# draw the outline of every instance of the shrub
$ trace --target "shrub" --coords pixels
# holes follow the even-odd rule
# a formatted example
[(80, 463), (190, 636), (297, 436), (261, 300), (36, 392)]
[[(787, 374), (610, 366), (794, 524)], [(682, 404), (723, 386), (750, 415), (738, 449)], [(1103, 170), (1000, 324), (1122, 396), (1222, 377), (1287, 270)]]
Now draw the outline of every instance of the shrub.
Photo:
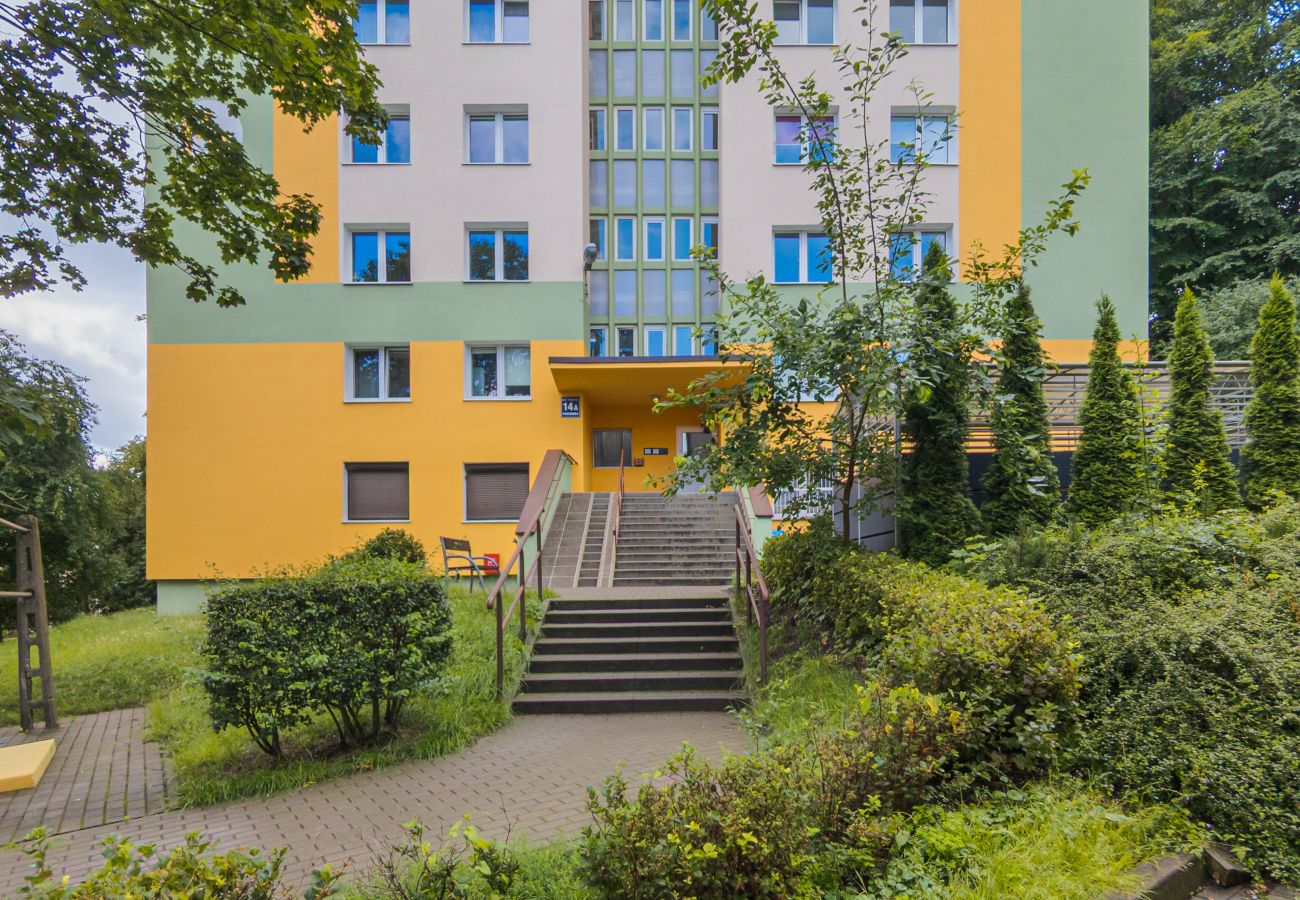
[(348, 558), (369, 558), (390, 559), (413, 564), (425, 565), (427, 561), (427, 553), (422, 543), (403, 529), (385, 528), (348, 554)]
[(1270, 282), (1270, 295), (1260, 312), (1259, 323), (1250, 345), (1252, 397), (1244, 416), (1249, 438), (1241, 454), (1247, 504), (1257, 508), (1265, 506), (1279, 493), (1300, 498), (1300, 337), (1296, 332), (1297, 323), (1296, 300), (1279, 276)]
[(811, 601), (814, 596), (813, 583), (820, 573), (835, 567), (841, 557), (850, 552), (850, 548), (840, 540), (830, 516), (823, 515), (810, 520), (804, 528), (793, 529), (771, 537), (763, 544), (761, 564), (763, 574), (770, 591), (771, 612), (780, 620), (820, 627), (823, 623), (819, 608)]
[(380, 557), (339, 560), (297, 577), (282, 577), (219, 588), (208, 600), (208, 635), (203, 649), (208, 670), (199, 674), (208, 696), (214, 730), (232, 726), (245, 728), (263, 751), (279, 757), (283, 730), (306, 720), (312, 711), (324, 711), (332, 718), (342, 746), (376, 739), (382, 730), (395, 728), (402, 706), (413, 691), (434, 681), (450, 651), (450, 612), (441, 584), (418, 566)]

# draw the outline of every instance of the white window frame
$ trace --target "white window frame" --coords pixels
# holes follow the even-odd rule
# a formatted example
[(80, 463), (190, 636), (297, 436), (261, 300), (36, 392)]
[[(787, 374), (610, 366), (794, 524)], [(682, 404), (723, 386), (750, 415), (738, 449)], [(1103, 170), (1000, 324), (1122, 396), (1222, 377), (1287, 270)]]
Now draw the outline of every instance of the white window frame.
[[(589, 150), (604, 152), (609, 149), (608, 120), (607, 107), (589, 107), (588, 128)], [(592, 146), (595, 130), (599, 131), (601, 147)]]
[(642, 350), (644, 355), (648, 357), (655, 355), (650, 352), (649, 340), (651, 334), (657, 333), (662, 337), (663, 341), (664, 352), (661, 356), (671, 356), (670, 352), (671, 348), (668, 342), (668, 334), (666, 325), (655, 324), (653, 325), (645, 325), (642, 329)]
[[(941, 42), (928, 42), (924, 40), (923, 18), (924, 14), (924, 0), (913, 0), (914, 24), (914, 34), (921, 39), (910, 43), (907, 46), (951, 46), (957, 44), (956, 27), (958, 19), (955, 13), (956, 0), (946, 0), (947, 14), (947, 41)], [(889, 0), (885, 0), (886, 15), (889, 15)]]
[[(609, 330), (607, 326), (602, 325), (588, 326), (587, 349), (588, 358), (607, 358), (609, 353), (610, 346), (609, 337)], [(602, 332), (602, 344), (605, 351), (604, 355), (592, 357), (590, 353), (591, 343), (591, 333), (597, 331)]]
[[(608, 218), (601, 216), (595, 216), (589, 218), (589, 239), (597, 246), (597, 261), (606, 261), (608, 257)], [(595, 225), (597, 234), (593, 235), (591, 225)]]
[(669, 27), (665, 21), (665, 13), (669, 4), (667, 0), (660, 3), (659, 38), (653, 38), (649, 37), (649, 25), (651, 21), (648, 4), (641, 0), (642, 14), (641, 18), (642, 38), (644, 42), (658, 43), (666, 41), (666, 35)]
[(505, 44), (524, 45), (530, 43), (532, 33), (531, 24), (532, 5), (530, 0), (511, 0), (511, 2), (525, 2), (528, 6), (528, 38), (522, 41), (508, 41), (504, 39), (505, 23), (505, 8), (506, 0), (493, 0), (495, 20), (494, 31), (494, 41), (478, 41), (472, 40), (471, 33), (470, 0), (464, 0), (463, 8), (464, 20), (464, 43), (476, 45), (495, 44)]
[[(637, 225), (635, 216), (618, 216), (614, 218), (613, 237), (613, 259), (618, 262), (635, 262), (637, 251)], [(630, 222), (632, 233), (632, 252), (630, 256), (620, 256), (619, 222)]]
[[(911, 282), (916, 280), (921, 270), (924, 257), (924, 235), (939, 234), (943, 235), (945, 251), (951, 259), (952, 249), (954, 245), (954, 229), (948, 225), (930, 224), (927, 223), (908, 228), (903, 232), (914, 237), (910, 247), (911, 255), (911, 264), (909, 276), (907, 281)], [(891, 236), (889, 250), (890, 274), (893, 278), (893, 237)]]
[[(642, 137), (644, 144), (643, 149), (647, 152), (664, 152), (669, 139), (668, 130), (665, 114), (665, 108), (661, 106), (643, 106)], [(659, 132), (661, 144), (658, 148), (649, 147), (649, 137), (651, 130), (648, 124), (653, 114), (659, 117)]]
[[(609, 31), (608, 5), (606, 0), (588, 0), (588, 15), (586, 24), (588, 30), (587, 41), (602, 42), (608, 39)], [(601, 37), (595, 37), (591, 32), (591, 20), (590, 13), (591, 9), (596, 7), (600, 8)]]
[[(529, 229), (526, 223), (514, 224), (466, 224), (464, 231), (464, 246), (463, 251), (465, 263), (464, 271), (466, 282), (476, 284), (525, 284), (531, 280), (532, 266), (531, 256), (532, 244), (529, 236), (529, 278), (505, 280), (504, 275), (504, 232), (521, 232), (529, 234)], [(474, 279), (471, 272), (470, 235), (475, 232), (494, 232), (494, 277), (490, 279)]]
[(410, 46), (409, 33), (409, 26), (410, 8), (415, 2), (408, 3), (408, 40), (403, 42), (391, 42), (387, 40), (386, 16), (387, 12), (387, 0), (376, 0), (376, 37), (381, 39), (372, 42), (362, 43), (359, 39), (357, 43), (363, 46)]
[[(703, 244), (705, 242), (708, 226), (713, 226), (717, 237), (717, 243), (720, 245), (720, 220), (718, 216), (702, 216), (701, 221), (699, 238), (697, 242)], [(720, 246), (712, 248), (716, 257), (720, 250)]]
[[(610, 33), (609, 41), (635, 41), (637, 36), (637, 26), (636, 3), (632, 0), (625, 4), (617, 0), (613, 0), (613, 13), (611, 17), (613, 21), (613, 28)], [(624, 20), (626, 14), (631, 14), (631, 36), (626, 38), (618, 38), (619, 26)], [(625, 9), (629, 12), (620, 14), (620, 9)]]
[[(414, 283), (414, 242), (409, 224), (372, 225), (368, 224), (350, 224), (345, 227), (345, 239), (346, 277), (344, 284), (362, 286), (399, 285), (409, 285)], [(386, 237), (390, 233), (406, 234), (412, 246), (411, 277), (404, 281), (387, 281)], [(355, 272), (354, 255), (354, 234), (376, 233), (378, 242), (377, 281), (354, 281)]]
[[(956, 165), (958, 162), (958, 130), (955, 119), (956, 115), (954, 109), (943, 107), (927, 109), (906, 108), (900, 107), (891, 110), (890, 121), (890, 147), (891, 159), (896, 165), (914, 163), (916, 152), (924, 147), (924, 120), (942, 119), (946, 121), (949, 138), (946, 142), (948, 160), (938, 161), (927, 158), (926, 163), (933, 166)], [(895, 119), (909, 118), (914, 119), (913, 160), (898, 161), (893, 159), (893, 124)]]
[[(799, 160), (794, 162), (781, 161), (777, 159), (777, 148), (785, 145), (776, 143), (776, 131), (779, 119), (788, 118), (799, 118), (800, 135), (807, 135), (810, 130), (810, 118), (805, 114), (794, 111), (776, 111), (773, 118), (773, 164), (777, 166), (797, 166), (801, 167), (807, 164), (811, 157), (812, 141), (800, 141), (800, 153)], [(838, 115), (837, 111), (832, 111), (829, 116), (833, 136), (838, 137)], [(836, 140), (831, 140), (830, 144), (833, 149), (836, 144)]]
[[(688, 262), (692, 260), (691, 251), (694, 245), (695, 237), (695, 224), (693, 216), (673, 216), (672, 221), (672, 258), (674, 262)], [(686, 222), (688, 227), (688, 239), (684, 248), (679, 246), (677, 240), (677, 222)], [(684, 251), (684, 255), (680, 254)]]
[[(642, 218), (642, 261), (649, 262), (662, 262), (666, 261), (669, 245), (671, 238), (666, 232), (666, 222), (663, 216), (648, 216)], [(660, 228), (660, 255), (656, 257), (651, 255), (650, 248), (650, 227), (656, 223)]]
[[(527, 342), (507, 342), (502, 344), (480, 343), (466, 343), (464, 355), (464, 400), (476, 402), (528, 402), (534, 398), (531, 392), (532, 380), (532, 367), (531, 344)], [(529, 350), (529, 394), (522, 396), (509, 396), (504, 394), (505, 384), (505, 351), (509, 348), (524, 348)], [(497, 394), (478, 397), (472, 393), (473, 377), (472, 358), (475, 351), (481, 352), (495, 348), (497, 371)]]
[[(701, 108), (700, 148), (702, 152), (717, 152), (720, 148), (720, 109), (716, 107)], [(704, 141), (704, 136), (707, 132), (703, 124), (703, 119), (708, 116), (714, 117), (715, 123), (713, 131), (715, 136), (715, 147), (706, 147)]]
[[(411, 403), (411, 397), (388, 397), (388, 353), (393, 350), (405, 350), (408, 355), (408, 368), (410, 357), (410, 343), (405, 344), (362, 344), (345, 346), (345, 383), (344, 402), (349, 403)], [(374, 398), (357, 397), (355, 393), (355, 355), (359, 352), (376, 352), (380, 353), (379, 372), (379, 396)]]
[[(355, 150), (355, 145), (351, 136), (347, 135), (344, 127), (340, 123), (340, 130), (345, 146), (342, 157), (345, 161), (343, 165), (368, 167), (383, 166), (396, 166), (411, 165), (411, 161), (399, 162), (392, 162), (387, 159), (387, 152), (388, 146), (386, 129), (381, 135), (381, 143), (376, 147), (377, 160), (373, 162), (356, 161), (353, 157)], [(390, 119), (405, 119), (411, 122), (410, 104), (385, 104), (385, 108), (389, 115)]]
[[(611, 150), (615, 152), (634, 152), (637, 148), (637, 121), (636, 108), (629, 106), (619, 106), (613, 108), (613, 130), (614, 138)], [(623, 126), (620, 121), (624, 118), (621, 113), (627, 113), (626, 119), (630, 122), (630, 134), (625, 135)], [(623, 146), (623, 139), (626, 135), (628, 139), (628, 146)]]
[[(809, 282), (808, 259), (808, 239), (810, 235), (817, 234), (826, 237), (825, 233), (815, 228), (775, 228), (772, 233), (773, 261), (772, 284), (820, 284), (824, 282)], [(799, 269), (799, 281), (778, 281), (776, 277), (775, 246), (775, 240), (778, 235), (797, 234), (799, 238), (799, 251), (798, 255)]]
[(838, 5), (841, 0), (833, 0), (832, 9), (833, 33), (829, 41), (812, 44), (808, 41), (808, 6), (809, 0), (798, 0), (800, 13), (797, 40), (774, 40), (775, 45), (796, 46), (802, 45), (809, 46), (834, 46), (839, 39), (838, 18), (839, 9)]
[(619, 351), (619, 342), (621, 334), (630, 331), (632, 335), (632, 352), (631, 357), (637, 356), (637, 348), (638, 344), (637, 337), (638, 327), (634, 324), (617, 324), (614, 329), (614, 343), (610, 346), (611, 356), (618, 358), (631, 358), (623, 356)]
[[(667, 13), (668, 22), (666, 26), (666, 34), (669, 40), (674, 42), (689, 43), (694, 39), (694, 19), (697, 0), (666, 0), (665, 6)], [(687, 27), (687, 34), (683, 37), (677, 36), (674, 31), (676, 6), (680, 2), (685, 2), (688, 8)]]
[[(509, 108), (492, 108), (466, 107), (464, 114), (464, 164), (474, 166), (529, 165), (532, 151), (531, 128), (527, 105)], [(528, 131), (528, 158), (522, 161), (504, 161), (504, 123), (506, 118), (522, 118)], [(486, 162), (476, 162), (471, 159), (471, 119), (483, 119), (493, 117), (494, 147), (494, 159)]]
[[(692, 323), (682, 322), (678, 322), (673, 324), (672, 333), (672, 345), (670, 348), (670, 355), (675, 356), (692, 356), (697, 355), (697, 350), (698, 338), (694, 332), (696, 326)], [(678, 353), (677, 336), (680, 329), (687, 329), (691, 331), (689, 353), (682, 354)]]
[[(670, 146), (671, 152), (678, 153), (688, 153), (694, 150), (694, 112), (693, 107), (673, 106), (671, 116), (672, 132)], [(678, 139), (682, 131), (685, 131), (686, 147), (678, 146)], [(683, 129), (679, 127), (682, 112), (687, 126)]]

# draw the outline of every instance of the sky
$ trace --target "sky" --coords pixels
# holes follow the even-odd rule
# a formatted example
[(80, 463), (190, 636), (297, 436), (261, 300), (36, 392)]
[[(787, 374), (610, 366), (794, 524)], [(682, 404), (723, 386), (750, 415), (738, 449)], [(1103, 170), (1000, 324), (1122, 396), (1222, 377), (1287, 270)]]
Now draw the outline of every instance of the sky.
[(89, 282), (80, 293), (63, 284), (53, 290), (0, 299), (0, 328), (15, 334), (33, 355), (57, 361), (87, 379), (86, 391), (98, 409), (98, 422), (91, 430), (91, 443), (102, 453), (117, 448), (134, 436), (145, 434), (146, 386), (146, 324), (137, 318), (145, 313), (145, 287), (144, 266), (133, 259), (129, 252), (108, 246), (86, 245), (70, 248), (69, 256)]

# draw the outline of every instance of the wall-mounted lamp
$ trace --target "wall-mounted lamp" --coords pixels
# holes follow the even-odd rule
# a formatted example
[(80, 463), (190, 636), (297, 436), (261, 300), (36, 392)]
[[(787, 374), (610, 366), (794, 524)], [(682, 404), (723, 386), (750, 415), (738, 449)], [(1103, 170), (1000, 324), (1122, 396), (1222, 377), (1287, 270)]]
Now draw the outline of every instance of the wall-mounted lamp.
[(595, 243), (587, 243), (583, 250), (583, 254), (584, 272), (590, 271), (597, 258), (599, 250)]

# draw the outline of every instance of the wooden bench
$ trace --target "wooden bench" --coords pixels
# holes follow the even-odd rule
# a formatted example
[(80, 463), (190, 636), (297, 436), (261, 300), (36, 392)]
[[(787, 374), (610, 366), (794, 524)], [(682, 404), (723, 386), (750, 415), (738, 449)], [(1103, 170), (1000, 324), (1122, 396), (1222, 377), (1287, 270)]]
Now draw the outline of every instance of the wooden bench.
[(445, 537), (441, 537), (440, 542), (443, 560), (444, 577), (453, 577), (459, 582), (462, 577), (469, 577), (471, 593), (475, 577), (486, 593), (487, 589), (484, 576), (499, 576), (499, 563), (490, 557), (473, 555), (469, 541)]

